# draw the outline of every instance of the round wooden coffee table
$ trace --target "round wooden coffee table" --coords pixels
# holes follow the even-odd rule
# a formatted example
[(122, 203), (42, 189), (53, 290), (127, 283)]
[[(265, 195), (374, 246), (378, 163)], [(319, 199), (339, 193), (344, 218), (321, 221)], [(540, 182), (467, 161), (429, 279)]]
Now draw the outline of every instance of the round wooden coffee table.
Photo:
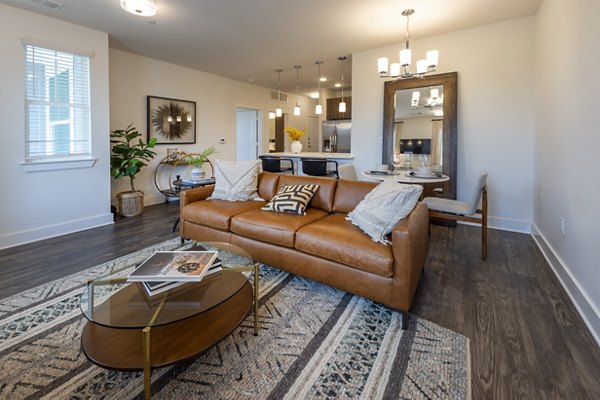
[[(90, 361), (105, 368), (130, 371), (143, 370), (145, 397), (150, 398), (150, 387), (151, 369), (163, 367), (198, 356), (230, 334), (247, 317), (254, 301), (254, 330), (257, 335), (257, 322), (258, 264), (241, 248), (225, 243), (197, 243), (191, 250), (205, 249), (218, 251), (223, 267), (222, 271), (206, 276), (199, 283), (187, 283), (165, 294), (150, 298), (144, 292), (139, 283), (128, 283), (125, 278), (132, 270), (132, 266), (112, 271), (89, 282), (81, 297), (81, 309), (88, 321), (84, 329), (81, 340), (82, 350)], [(241, 271), (254, 271), (255, 288), (254, 292), (248, 279)]]

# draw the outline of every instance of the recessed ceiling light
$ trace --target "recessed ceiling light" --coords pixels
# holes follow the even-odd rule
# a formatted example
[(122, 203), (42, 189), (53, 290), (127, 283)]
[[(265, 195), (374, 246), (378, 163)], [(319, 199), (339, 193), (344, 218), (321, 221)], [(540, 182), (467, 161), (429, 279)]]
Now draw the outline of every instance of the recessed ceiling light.
[(310, 92), (310, 97), (313, 99), (318, 99), (319, 97), (319, 92), (312, 92), (311, 94)]
[(326, 82), (327, 80), (327, 78), (325, 77), (320, 77), (320, 81), (322, 82)]
[(156, 0), (121, 0), (121, 7), (128, 12), (140, 16), (153, 16), (156, 14), (157, 4)]
[(336, 82), (334, 86), (337, 88), (341, 87), (342, 86), (341, 83), (338, 82), (337, 84)]

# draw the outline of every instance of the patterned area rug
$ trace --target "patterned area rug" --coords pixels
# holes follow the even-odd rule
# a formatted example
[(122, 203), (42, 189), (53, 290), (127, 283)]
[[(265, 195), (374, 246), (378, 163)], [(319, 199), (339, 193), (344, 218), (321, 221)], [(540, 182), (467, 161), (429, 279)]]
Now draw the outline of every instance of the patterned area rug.
[[(409, 330), (401, 331), (401, 315), (377, 303), (265, 266), (261, 266), (260, 326), (259, 336), (253, 336), (252, 315), (230, 336), (197, 359), (153, 371), (152, 396), (158, 399), (281, 399), (317, 398), (412, 399), (470, 399), (469, 341), (466, 337), (411, 315)], [(79, 310), (79, 296), (86, 282), (116, 264), (134, 266), (156, 251), (179, 249), (179, 240), (175, 239), (128, 255), (63, 279), (46, 284), (0, 301), (0, 399), (32, 398), (65, 399), (99, 398), (116, 399), (143, 398), (142, 373), (111, 371), (96, 366), (87, 360), (80, 348), (80, 336), (86, 321)]]

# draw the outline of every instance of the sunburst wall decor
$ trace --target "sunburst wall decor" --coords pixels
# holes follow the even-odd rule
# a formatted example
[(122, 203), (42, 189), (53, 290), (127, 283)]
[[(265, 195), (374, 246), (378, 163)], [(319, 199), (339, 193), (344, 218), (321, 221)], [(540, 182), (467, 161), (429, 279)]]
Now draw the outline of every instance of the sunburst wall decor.
[(148, 112), (147, 116), (148, 120), (148, 140), (154, 137), (157, 139), (157, 144), (176, 144), (196, 143), (195, 133), (196, 119), (196, 103), (192, 101), (174, 99), (152, 96), (147, 97)]

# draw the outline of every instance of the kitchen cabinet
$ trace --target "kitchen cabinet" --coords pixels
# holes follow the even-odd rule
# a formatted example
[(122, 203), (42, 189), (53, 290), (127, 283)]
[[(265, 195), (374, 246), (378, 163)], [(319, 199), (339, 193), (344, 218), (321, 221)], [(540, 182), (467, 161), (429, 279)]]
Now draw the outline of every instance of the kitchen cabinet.
[(339, 104), (343, 98), (340, 97), (327, 99), (327, 107), (326, 114), (327, 120), (334, 120), (351, 119), (352, 111), (352, 98), (348, 96), (347, 98), (345, 95), (344, 100), (346, 103), (346, 112), (342, 113), (339, 112)]

